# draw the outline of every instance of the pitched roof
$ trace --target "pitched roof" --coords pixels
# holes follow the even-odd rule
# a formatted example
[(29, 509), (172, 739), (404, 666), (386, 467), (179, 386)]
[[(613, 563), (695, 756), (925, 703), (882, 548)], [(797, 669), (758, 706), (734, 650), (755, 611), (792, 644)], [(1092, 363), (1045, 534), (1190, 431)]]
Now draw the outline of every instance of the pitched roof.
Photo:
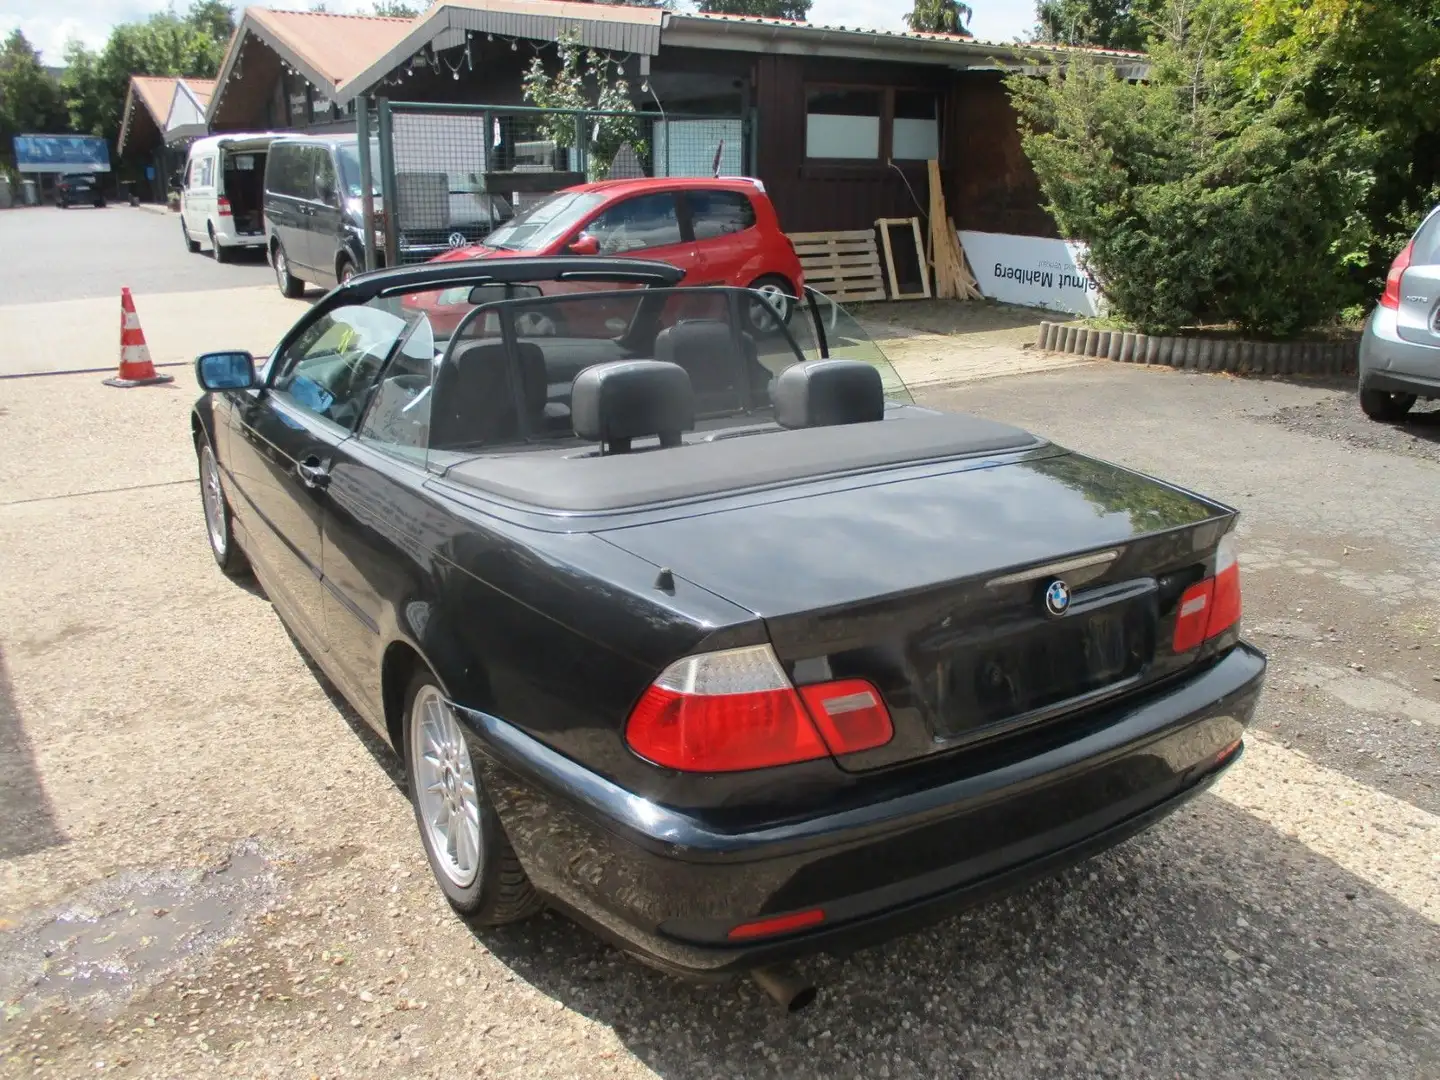
[(208, 103), (216, 84), (214, 80), (165, 76), (147, 76), (137, 75), (130, 78), (116, 151), (123, 154), (139, 120), (135, 114), (136, 102), (140, 104), (148, 115), (150, 125), (164, 138), (179, 85), (183, 82), (190, 95), (202, 106)]
[(147, 109), (158, 125), (162, 126), (170, 112), (179, 82), (183, 81), (192, 94), (203, 104), (209, 101), (215, 86), (215, 80), (190, 78), (182, 79), (170, 76), (145, 76), (137, 75), (131, 77), (131, 91)]
[(281, 11), (252, 7), (246, 9), (244, 22), (253, 21), (263, 37), (269, 35), (292, 50), (302, 69), (309, 66), (332, 90), (362, 70), (401, 39), (416, 20), (405, 18), (335, 14), (320, 12)]

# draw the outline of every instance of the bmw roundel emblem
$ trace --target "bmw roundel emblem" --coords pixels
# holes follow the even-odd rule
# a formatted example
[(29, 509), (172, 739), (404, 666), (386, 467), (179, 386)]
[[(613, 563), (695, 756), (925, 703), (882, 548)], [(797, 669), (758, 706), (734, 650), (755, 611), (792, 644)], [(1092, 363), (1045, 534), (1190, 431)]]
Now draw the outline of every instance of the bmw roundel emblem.
[(453, 249), (457, 249), (466, 245), (466, 239), (463, 233), (456, 231), (448, 235), (448, 244)]
[(1059, 579), (1050, 583), (1045, 592), (1044, 597), (1045, 608), (1050, 615), (1058, 617), (1066, 614), (1071, 602), (1071, 592), (1067, 584)]

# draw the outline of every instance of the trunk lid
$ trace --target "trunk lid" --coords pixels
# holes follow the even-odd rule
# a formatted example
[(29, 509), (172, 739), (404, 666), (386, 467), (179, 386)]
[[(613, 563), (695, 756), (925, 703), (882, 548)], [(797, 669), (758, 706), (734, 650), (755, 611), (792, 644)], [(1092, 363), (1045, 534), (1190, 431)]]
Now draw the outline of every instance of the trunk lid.
[[(842, 760), (847, 769), (866, 770), (926, 756), (1066, 715), (1174, 673), (1195, 659), (1169, 650), (1178, 597), (1203, 576), (1234, 511), (1150, 478), (1066, 451), (987, 468), (932, 468), (900, 478), (832, 484), (814, 493), (789, 492), (710, 513), (605, 531), (606, 540), (764, 617), (776, 653), (797, 685), (841, 678), (868, 678), (884, 696), (895, 724), (896, 736), (887, 746)], [(1069, 603), (1061, 613), (1046, 605), (1046, 593), (1056, 580), (1068, 587)]]
[(1414, 343), (1432, 346), (1440, 345), (1440, 266), (1413, 264), (1403, 272), (1401, 279), (1396, 331), (1402, 339)]

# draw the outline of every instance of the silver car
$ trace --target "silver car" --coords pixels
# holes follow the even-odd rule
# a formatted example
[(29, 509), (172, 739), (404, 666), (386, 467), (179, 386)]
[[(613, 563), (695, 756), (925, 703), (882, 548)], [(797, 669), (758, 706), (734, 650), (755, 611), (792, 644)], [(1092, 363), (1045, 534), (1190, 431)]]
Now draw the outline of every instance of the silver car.
[(1440, 206), (1430, 213), (1390, 268), (1384, 292), (1362, 335), (1359, 356), (1359, 393), (1362, 410), (1373, 420), (1388, 422), (1400, 421), (1419, 398), (1433, 399), (1440, 396)]

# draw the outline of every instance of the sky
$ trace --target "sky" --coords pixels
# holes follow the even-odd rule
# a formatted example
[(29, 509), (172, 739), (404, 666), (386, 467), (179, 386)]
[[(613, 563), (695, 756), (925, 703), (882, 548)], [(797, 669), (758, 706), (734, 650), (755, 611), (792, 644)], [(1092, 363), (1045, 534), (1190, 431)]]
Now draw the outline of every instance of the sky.
[[(0, 36), (18, 27), (41, 53), (44, 64), (60, 65), (66, 40), (76, 36), (93, 49), (103, 45), (113, 25), (144, 18), (171, 5), (170, 0), (0, 0)], [(897, 30), (905, 29), (903, 19), (910, 7), (908, 0), (814, 0), (809, 21), (821, 24)], [(1008, 42), (1027, 33), (1034, 21), (1035, 0), (969, 0), (974, 13), (968, 27), (979, 40)], [(328, 10), (366, 12), (373, 10), (368, 0), (328, 0)], [(309, 0), (275, 0), (257, 6), (306, 9)], [(188, 0), (173, 0), (177, 10), (188, 6)], [(415, 0), (414, 7), (425, 7), (425, 0)]]

